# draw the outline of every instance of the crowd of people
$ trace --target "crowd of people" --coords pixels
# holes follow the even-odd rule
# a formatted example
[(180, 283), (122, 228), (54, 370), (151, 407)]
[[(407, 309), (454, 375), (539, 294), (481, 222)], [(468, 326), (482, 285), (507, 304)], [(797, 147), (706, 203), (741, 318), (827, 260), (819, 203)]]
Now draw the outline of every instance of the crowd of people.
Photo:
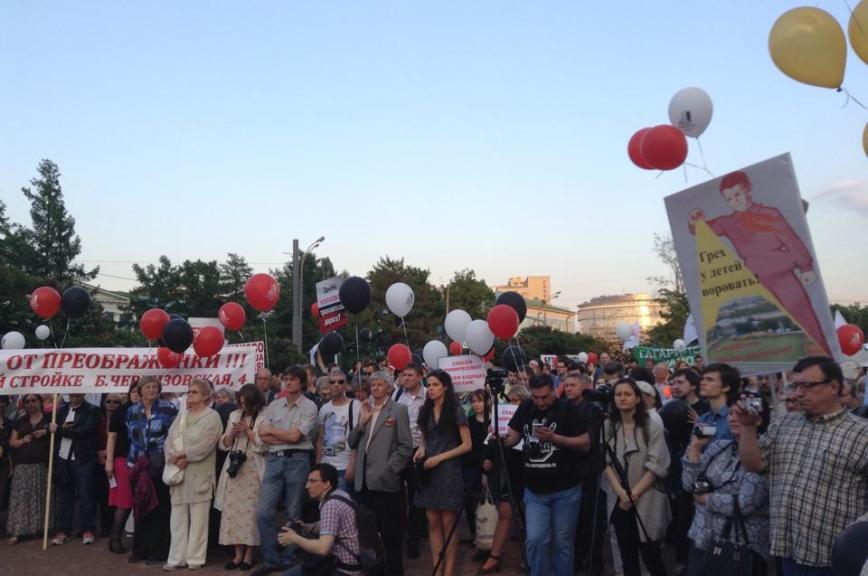
[[(68, 395), (51, 419), (50, 395), (0, 396), (0, 508), (8, 507), (6, 529), (9, 545), (43, 533), (49, 463), (52, 459), (51, 545), (61, 546), (76, 537), (86, 546), (105, 536), (110, 552), (127, 555), (129, 562), (161, 565), (165, 571), (202, 568), (213, 545), (225, 546), (232, 554), (224, 569), (263, 574), (404, 574), (404, 558), (417, 559), (424, 539), (439, 574), (470, 573), (456, 561), (461, 540), (456, 529), (463, 518), (474, 543), (477, 504), (490, 499), (498, 514), (488, 545), (474, 553), (477, 575), (502, 571), (510, 538), (522, 541), (521, 568), (536, 576), (596, 573), (657, 576), (673, 573), (664, 560), (664, 546), (672, 547), (677, 574), (702, 575), (736, 558), (755, 575), (814, 576), (864, 574), (868, 502), (868, 419), (862, 379), (846, 379), (839, 365), (828, 357), (804, 357), (789, 374), (745, 378), (729, 364), (639, 364), (601, 354), (599, 366), (559, 358), (551, 367), (536, 359), (489, 379), (486, 387), (459, 395), (448, 372), (413, 363), (394, 371), (384, 360), (359, 362), (348, 373), (337, 367), (291, 366), (278, 376), (260, 368), (252, 385), (215, 389), (206, 379), (194, 378), (184, 394), (166, 393), (157, 377), (143, 376), (123, 395)], [(494, 404), (513, 405), (509, 421), (496, 426)]]

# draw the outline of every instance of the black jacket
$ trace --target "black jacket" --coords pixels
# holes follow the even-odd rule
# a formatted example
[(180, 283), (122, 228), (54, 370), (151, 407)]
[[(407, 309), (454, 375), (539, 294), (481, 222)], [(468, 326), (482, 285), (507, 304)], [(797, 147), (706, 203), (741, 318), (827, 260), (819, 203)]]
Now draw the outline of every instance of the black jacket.
[(70, 404), (65, 404), (59, 408), (57, 414), (57, 438), (55, 442), (56, 449), (59, 453), (62, 438), (68, 438), (72, 440), (70, 460), (74, 454), (74, 460), (79, 463), (92, 462), (96, 460), (97, 452), (97, 430), (100, 419), (100, 412), (99, 408), (84, 401), (75, 411), (74, 419), (71, 426), (63, 426), (69, 412)]

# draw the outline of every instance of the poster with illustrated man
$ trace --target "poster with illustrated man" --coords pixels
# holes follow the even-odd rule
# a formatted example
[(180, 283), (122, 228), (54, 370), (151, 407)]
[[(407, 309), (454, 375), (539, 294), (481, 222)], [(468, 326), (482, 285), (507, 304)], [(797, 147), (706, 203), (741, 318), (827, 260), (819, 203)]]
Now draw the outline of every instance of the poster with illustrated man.
[(788, 370), (801, 357), (815, 354), (841, 357), (825, 290), (812, 244), (790, 156), (785, 154), (725, 175), (667, 197), (665, 203), (690, 306), (707, 363), (724, 362), (735, 365), (746, 375)]

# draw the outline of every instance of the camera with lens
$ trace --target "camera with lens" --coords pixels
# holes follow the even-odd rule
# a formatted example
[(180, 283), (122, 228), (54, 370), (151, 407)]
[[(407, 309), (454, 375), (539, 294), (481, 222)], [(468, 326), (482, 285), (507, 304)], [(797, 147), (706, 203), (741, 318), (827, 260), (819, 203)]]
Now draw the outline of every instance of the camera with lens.
[(230, 478), (235, 478), (237, 475), (240, 468), (247, 459), (246, 453), (239, 450), (233, 450), (228, 453), (229, 464), (227, 468), (227, 473)]
[(691, 487), (691, 493), (695, 495), (700, 495), (707, 494), (713, 491), (713, 487), (709, 481), (700, 479), (701, 480), (694, 481)]
[(763, 411), (763, 400), (761, 396), (755, 393), (749, 391), (744, 393), (743, 406), (746, 410), (757, 415)]
[(505, 381), (508, 375), (508, 371), (504, 369), (496, 369), (488, 368), (485, 382), (487, 386), (491, 388), (492, 392), (496, 394), (503, 392), (505, 388)]
[(589, 400), (593, 402), (597, 402), (604, 405), (611, 403), (614, 397), (612, 388), (606, 384), (598, 384), (594, 390), (587, 390), (583, 391), (582, 395), (585, 400)]
[(714, 426), (702, 424), (697, 424), (693, 431), (694, 435), (699, 438), (707, 438), (714, 437), (717, 432), (717, 428)]

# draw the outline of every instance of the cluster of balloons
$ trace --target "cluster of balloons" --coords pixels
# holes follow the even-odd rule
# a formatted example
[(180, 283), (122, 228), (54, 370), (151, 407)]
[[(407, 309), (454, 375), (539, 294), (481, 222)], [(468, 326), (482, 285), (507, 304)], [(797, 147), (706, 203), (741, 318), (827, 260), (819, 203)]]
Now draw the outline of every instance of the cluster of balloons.
[[(29, 303), (33, 311), (42, 319), (49, 320), (55, 316), (62, 310), (69, 319), (77, 319), (83, 316), (91, 306), (91, 295), (82, 287), (74, 286), (65, 290), (62, 295), (55, 289), (49, 286), (43, 286), (35, 289), (29, 296)], [(26, 337), (19, 331), (9, 331), (0, 341), (0, 348), (7, 350), (24, 349), (26, 344)], [(51, 328), (43, 323), (35, 329), (34, 333), (38, 340), (46, 340), (51, 334)]]
[[(146, 311), (140, 319), (139, 326), (142, 334), (148, 341), (158, 341), (160, 345), (157, 354), (158, 362), (165, 368), (173, 368), (178, 366), (186, 350), (192, 345), (197, 356), (202, 357), (209, 357), (219, 353), (225, 342), (223, 331), (214, 326), (203, 326), (194, 337), (194, 331), (189, 322), (180, 316), (168, 314), (164, 309), (153, 308)], [(244, 309), (236, 303), (227, 303), (222, 306), (218, 314), (219, 321), (227, 328), (234, 330), (242, 328), (246, 320)]]
[(668, 110), (670, 123), (644, 128), (636, 132), (628, 141), (628, 154), (634, 165), (647, 170), (671, 170), (679, 167), (685, 162), (688, 152), (687, 137), (698, 138), (706, 129), (711, 121), (713, 113), (713, 104), (708, 94), (700, 88), (688, 87), (677, 92), (670, 101)]
[[(774, 64), (786, 75), (795, 80), (809, 85), (840, 90), (843, 83), (846, 65), (847, 43), (842, 26), (830, 13), (816, 7), (799, 7), (787, 11), (778, 18), (772, 27), (769, 37), (769, 51)], [(868, 65), (868, 0), (861, 0), (851, 12), (848, 27), (848, 36), (852, 49), (861, 60)], [(868, 156), (868, 122), (863, 130), (863, 148)]]
[(863, 331), (858, 326), (851, 324), (846, 324), (841, 326), (837, 330), (837, 335), (842, 352), (848, 356), (854, 355), (861, 351), (865, 340)]

